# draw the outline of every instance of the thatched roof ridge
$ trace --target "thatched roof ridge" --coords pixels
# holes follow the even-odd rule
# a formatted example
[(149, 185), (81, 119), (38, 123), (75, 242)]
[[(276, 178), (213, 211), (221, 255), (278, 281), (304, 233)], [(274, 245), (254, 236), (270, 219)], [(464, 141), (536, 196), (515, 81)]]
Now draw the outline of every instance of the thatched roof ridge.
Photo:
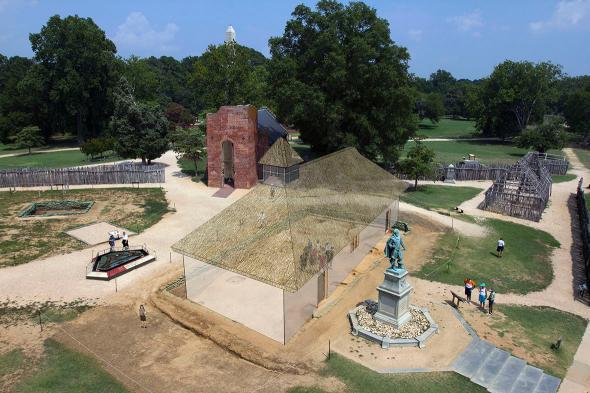
[(259, 161), (259, 164), (274, 166), (278, 167), (287, 168), (300, 163), (304, 161), (284, 138), (278, 138), (275, 142)]

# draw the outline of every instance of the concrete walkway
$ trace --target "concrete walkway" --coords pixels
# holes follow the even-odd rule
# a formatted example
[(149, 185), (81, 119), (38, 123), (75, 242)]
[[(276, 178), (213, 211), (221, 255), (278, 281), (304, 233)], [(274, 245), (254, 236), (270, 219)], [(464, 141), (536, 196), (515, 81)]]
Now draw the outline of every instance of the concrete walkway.
[(453, 369), (458, 373), (468, 378), (473, 382), (485, 388), (494, 393), (518, 393), (522, 392), (541, 393), (556, 393), (560, 384), (560, 379), (544, 373), (541, 369), (528, 365), (525, 361), (511, 355), (507, 352), (497, 348), (489, 342), (475, 337), (468, 347), (454, 362)]
[[(590, 171), (582, 165), (572, 149), (563, 150), (570, 163), (569, 173), (575, 174), (577, 178), (567, 182), (554, 184), (550, 203), (539, 223), (481, 210), (476, 207), (483, 201), (485, 190), (493, 183), (489, 181), (472, 181), (458, 182), (452, 186), (467, 186), (481, 188), (482, 192), (472, 199), (465, 202), (459, 206), (465, 213), (476, 217), (497, 219), (521, 224), (551, 233), (560, 243), (561, 247), (555, 250), (552, 256), (552, 263), (555, 276), (551, 284), (542, 291), (530, 293), (524, 296), (515, 294), (502, 294), (498, 301), (505, 304), (514, 304), (532, 306), (548, 306), (590, 319), (590, 307), (576, 300), (574, 294), (575, 288), (579, 281), (574, 269), (580, 250), (573, 240), (577, 227), (572, 227), (578, 221), (574, 196), (580, 176), (590, 181)], [(574, 362), (568, 371), (559, 391), (570, 393), (586, 393), (590, 391), (590, 323), (574, 358)], [(426, 290), (445, 296), (449, 290), (462, 291), (462, 285), (450, 285), (413, 278)], [(414, 207), (414, 211), (440, 222), (439, 213)], [(431, 182), (421, 182), (421, 184), (434, 184)], [(508, 240), (507, 249), (510, 247)]]

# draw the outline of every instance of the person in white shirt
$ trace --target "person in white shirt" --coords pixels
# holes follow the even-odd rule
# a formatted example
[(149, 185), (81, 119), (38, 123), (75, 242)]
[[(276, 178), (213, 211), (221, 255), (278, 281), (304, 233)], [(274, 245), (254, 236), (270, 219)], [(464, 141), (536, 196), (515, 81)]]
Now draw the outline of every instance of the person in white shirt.
[(497, 246), (497, 253), (498, 257), (502, 257), (503, 252), (505, 247), (505, 243), (503, 239), (501, 237), (498, 241)]
[(124, 249), (128, 249), (129, 245), (128, 238), (128, 234), (125, 233), (127, 232), (123, 232), (122, 240), (122, 244), (124, 248)]

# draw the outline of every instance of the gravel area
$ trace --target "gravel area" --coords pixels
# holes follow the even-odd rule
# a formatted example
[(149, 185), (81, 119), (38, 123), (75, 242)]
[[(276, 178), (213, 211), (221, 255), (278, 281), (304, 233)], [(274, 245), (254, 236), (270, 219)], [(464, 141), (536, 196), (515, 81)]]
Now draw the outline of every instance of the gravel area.
[(412, 316), (410, 320), (398, 329), (397, 329), (392, 326), (375, 320), (371, 314), (364, 308), (360, 308), (356, 314), (359, 325), (365, 329), (373, 333), (381, 336), (385, 336), (393, 338), (414, 338), (425, 332), (430, 326), (429, 322), (420, 310), (413, 309), (409, 310)]

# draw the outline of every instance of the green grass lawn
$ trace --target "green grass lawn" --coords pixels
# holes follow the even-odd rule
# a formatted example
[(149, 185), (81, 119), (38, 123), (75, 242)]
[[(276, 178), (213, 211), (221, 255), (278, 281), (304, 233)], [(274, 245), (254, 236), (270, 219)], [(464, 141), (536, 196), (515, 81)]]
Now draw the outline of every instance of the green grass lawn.
[[(459, 246), (455, 251), (449, 268), (445, 267), (451, 258), (457, 242), (457, 232), (446, 233), (441, 237), (432, 260), (423, 265), (416, 275), (429, 280), (458, 285), (462, 285), (464, 278), (471, 278), (478, 282), (485, 282), (499, 293), (514, 293), (523, 294), (544, 289), (550, 284), (553, 278), (553, 271), (550, 259), (553, 248), (559, 247), (559, 242), (548, 233), (522, 225), (493, 219), (485, 219), (484, 224), (488, 231), (487, 235), (483, 238), (460, 236)], [(497, 258), (495, 253), (497, 241), (501, 236), (507, 244), (502, 258)], [(475, 221), (468, 216), (462, 218)]]
[(205, 158), (198, 162), (198, 175), (195, 174), (195, 163), (191, 160), (183, 159), (179, 159), (177, 162), (180, 168), (182, 173), (191, 176), (192, 181), (199, 182), (203, 181), (205, 175), (205, 171), (207, 163), (207, 159)]
[(552, 178), (552, 182), (554, 183), (558, 183), (567, 182), (575, 179), (576, 177), (576, 175), (572, 174), (567, 174), (565, 175), (553, 175)]
[(418, 187), (417, 191), (408, 189), (401, 196), (401, 201), (408, 203), (427, 209), (452, 209), (463, 202), (473, 198), (483, 190), (472, 187), (449, 186), (427, 185), (423, 185)]
[[(390, 375), (377, 373), (337, 354), (332, 354), (331, 359), (327, 361), (323, 374), (340, 379), (346, 386), (345, 393), (386, 393), (393, 392), (416, 393), (435, 393), (468, 392), (472, 393), (487, 392), (485, 388), (473, 383), (468, 379), (453, 372), (441, 372), (396, 374)], [(322, 389), (297, 387), (287, 391), (291, 393), (324, 393)]]
[(49, 339), (45, 341), (43, 358), (36, 369), (16, 384), (14, 391), (18, 393), (92, 393), (106, 393), (129, 392), (125, 387), (108, 373), (103, 370), (97, 361), (86, 355), (72, 351), (56, 341)]
[[(587, 321), (579, 316), (548, 307), (532, 307), (509, 305), (500, 305), (498, 309), (505, 317), (492, 322), (491, 327), (500, 333), (506, 343), (499, 346), (511, 352), (515, 347), (526, 348), (527, 361), (532, 364), (545, 370), (549, 373), (558, 377), (563, 378), (572, 362), (586, 328)], [(559, 350), (552, 350), (551, 345), (561, 336), (563, 340)]]
[(24, 362), (24, 356), (21, 350), (16, 349), (0, 355), (0, 381), (3, 376), (10, 374), (16, 371), (21, 368)]
[(579, 148), (575, 148), (574, 151), (576, 155), (583, 165), (588, 169), (590, 169), (590, 150)]
[(23, 155), (7, 157), (0, 156), (0, 169), (30, 167), (68, 167), (85, 165), (111, 162), (119, 160), (121, 159), (116, 156), (112, 156), (99, 160), (89, 160), (86, 155), (82, 154), (79, 150), (70, 150), (66, 151), (63, 151), (47, 153), (34, 153), (30, 155)]
[(426, 119), (419, 121), (417, 135), (421, 137), (432, 138), (467, 138), (479, 136), (475, 126), (475, 122), (468, 120), (458, 120), (443, 118), (437, 123), (434, 123)]
[[(475, 154), (476, 158), (485, 163), (513, 163), (526, 154), (528, 150), (516, 147), (514, 144), (497, 141), (466, 141), (466, 140), (430, 142), (426, 140), (424, 143), (436, 152), (435, 162), (448, 164), (460, 161), (469, 154)], [(408, 150), (413, 146), (414, 142), (410, 140), (405, 146), (402, 156), (406, 155)], [(560, 151), (551, 150), (549, 153), (554, 154), (561, 154)]]

